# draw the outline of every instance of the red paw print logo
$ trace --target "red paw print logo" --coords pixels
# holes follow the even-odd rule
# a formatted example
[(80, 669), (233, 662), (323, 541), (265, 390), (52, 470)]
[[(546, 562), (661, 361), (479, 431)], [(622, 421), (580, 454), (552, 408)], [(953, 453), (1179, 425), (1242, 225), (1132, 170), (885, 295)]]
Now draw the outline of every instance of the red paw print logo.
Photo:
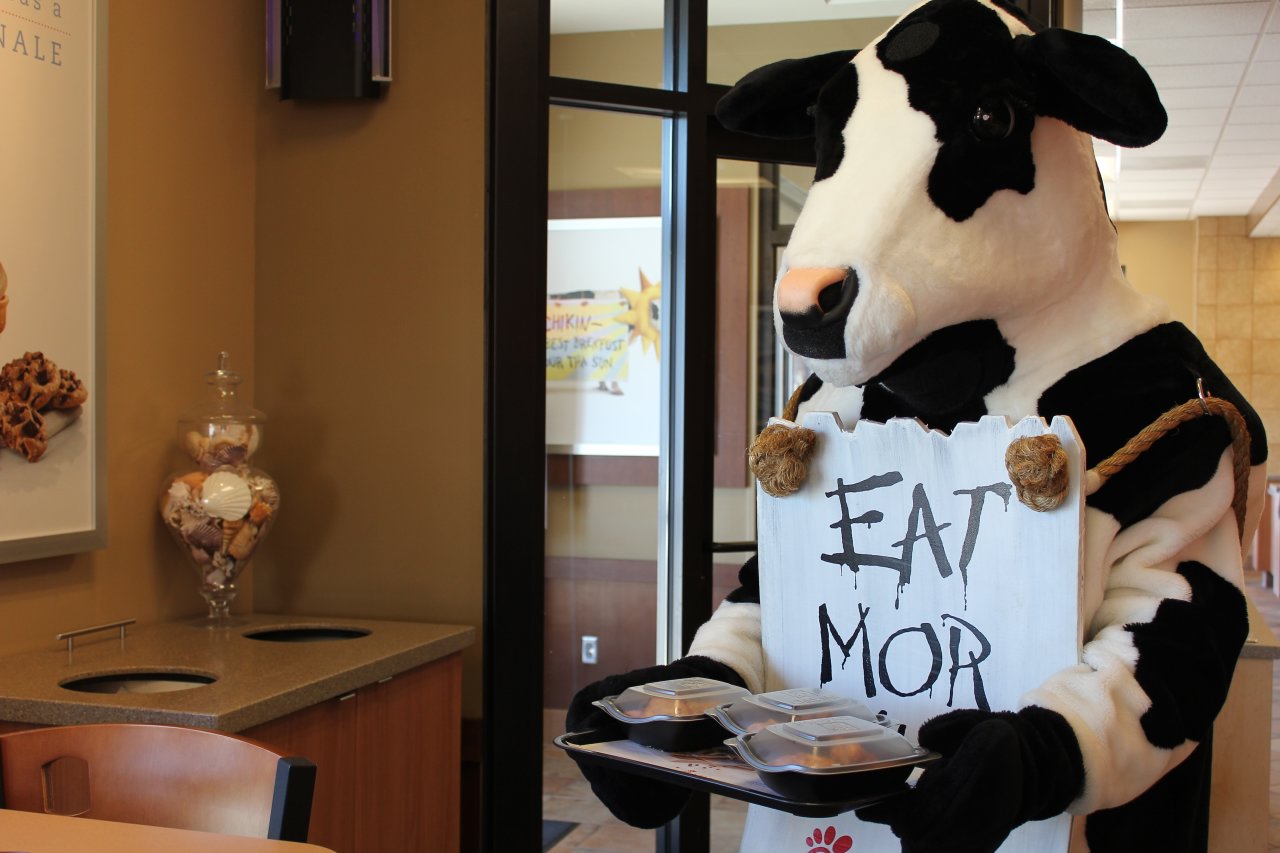
[(848, 853), (854, 844), (850, 836), (844, 835), (837, 837), (836, 827), (830, 826), (824, 831), (820, 828), (816, 828), (811, 835), (806, 837), (805, 841), (808, 848), (808, 853)]

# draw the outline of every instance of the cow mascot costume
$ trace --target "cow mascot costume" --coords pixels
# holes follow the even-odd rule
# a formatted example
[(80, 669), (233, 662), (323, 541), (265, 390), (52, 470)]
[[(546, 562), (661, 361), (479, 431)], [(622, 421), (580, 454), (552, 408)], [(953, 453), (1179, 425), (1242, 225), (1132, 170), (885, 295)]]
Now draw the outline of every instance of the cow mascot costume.
[[(1118, 260), (1115, 229), (1107, 214), (1090, 135), (1128, 147), (1148, 145), (1163, 133), (1167, 118), (1150, 78), (1131, 56), (1103, 39), (1059, 29), (1038, 29), (1000, 0), (931, 0), (904, 16), (867, 48), (775, 63), (745, 76), (719, 104), (718, 117), (730, 129), (770, 138), (814, 138), (818, 157), (814, 183), (794, 229), (775, 294), (775, 322), (788, 347), (814, 372), (797, 394), (800, 411), (835, 411), (845, 423), (907, 417), (944, 431), (989, 414), (1009, 417), (1068, 415), (1080, 435), (1092, 468), (1167, 411), (1204, 393), (1234, 405), (1248, 426), (1247, 463), (1233, 468), (1232, 429), (1223, 417), (1198, 417), (1166, 435), (1086, 499), (1082, 572), (1084, 641), (1079, 663), (1028, 687), (1018, 707), (995, 711), (953, 710), (929, 719), (918, 732), (920, 744), (941, 754), (908, 792), (834, 820), (840, 840), (813, 830), (814, 821), (752, 806), (742, 850), (778, 853), (819, 849), (965, 853), (996, 850), (1018, 825), (1065, 813), (1079, 816), (1071, 849), (1110, 853), (1206, 851), (1211, 734), (1248, 630), (1241, 555), (1254, 524), (1238, 520), (1237, 480), (1248, 482), (1248, 519), (1255, 521), (1265, 478), (1266, 445), (1260, 420), (1187, 329), (1127, 283)], [(700, 629), (686, 656), (670, 664), (606, 678), (576, 696), (567, 718), (570, 732), (611, 724), (590, 702), (640, 683), (698, 675), (763, 690), (759, 588), (753, 559), (742, 568), (740, 585)], [(688, 791), (620, 772), (583, 765), (595, 792), (621, 820), (653, 828), (678, 815)]]

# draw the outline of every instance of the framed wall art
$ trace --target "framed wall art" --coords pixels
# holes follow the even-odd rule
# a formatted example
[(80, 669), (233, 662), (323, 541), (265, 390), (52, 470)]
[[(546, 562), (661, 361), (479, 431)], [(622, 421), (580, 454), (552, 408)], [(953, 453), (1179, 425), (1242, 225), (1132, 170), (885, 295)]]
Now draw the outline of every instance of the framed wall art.
[(0, 206), (0, 464), (0, 563), (91, 550), (105, 546), (104, 330), (106, 135), (106, 0), (11, 0), (0, 5), (0, 99), (5, 111), (5, 156), (0, 159), (0, 182), (6, 199)]

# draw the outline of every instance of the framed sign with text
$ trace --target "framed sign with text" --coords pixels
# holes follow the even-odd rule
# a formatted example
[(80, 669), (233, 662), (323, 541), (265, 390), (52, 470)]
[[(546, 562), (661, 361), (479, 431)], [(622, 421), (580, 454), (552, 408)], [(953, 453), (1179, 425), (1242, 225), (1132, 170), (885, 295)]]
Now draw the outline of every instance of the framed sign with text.
[(6, 199), (0, 206), (0, 440), (0, 563), (79, 552), (105, 546), (105, 489), (103, 287), (105, 278), (106, 0), (0, 0), (0, 100), (5, 106), (5, 156), (0, 159), (0, 181)]

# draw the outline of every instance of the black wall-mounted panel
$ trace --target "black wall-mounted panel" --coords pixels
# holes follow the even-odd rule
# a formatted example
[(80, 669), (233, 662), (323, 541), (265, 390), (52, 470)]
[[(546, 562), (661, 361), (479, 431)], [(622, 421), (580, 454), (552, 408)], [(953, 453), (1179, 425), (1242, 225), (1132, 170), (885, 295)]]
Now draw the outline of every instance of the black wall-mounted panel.
[(371, 57), (372, 23), (372, 4), (382, 0), (283, 0), (281, 28), (281, 99), (333, 99), (374, 98), (380, 95), (383, 85), (375, 80)]

